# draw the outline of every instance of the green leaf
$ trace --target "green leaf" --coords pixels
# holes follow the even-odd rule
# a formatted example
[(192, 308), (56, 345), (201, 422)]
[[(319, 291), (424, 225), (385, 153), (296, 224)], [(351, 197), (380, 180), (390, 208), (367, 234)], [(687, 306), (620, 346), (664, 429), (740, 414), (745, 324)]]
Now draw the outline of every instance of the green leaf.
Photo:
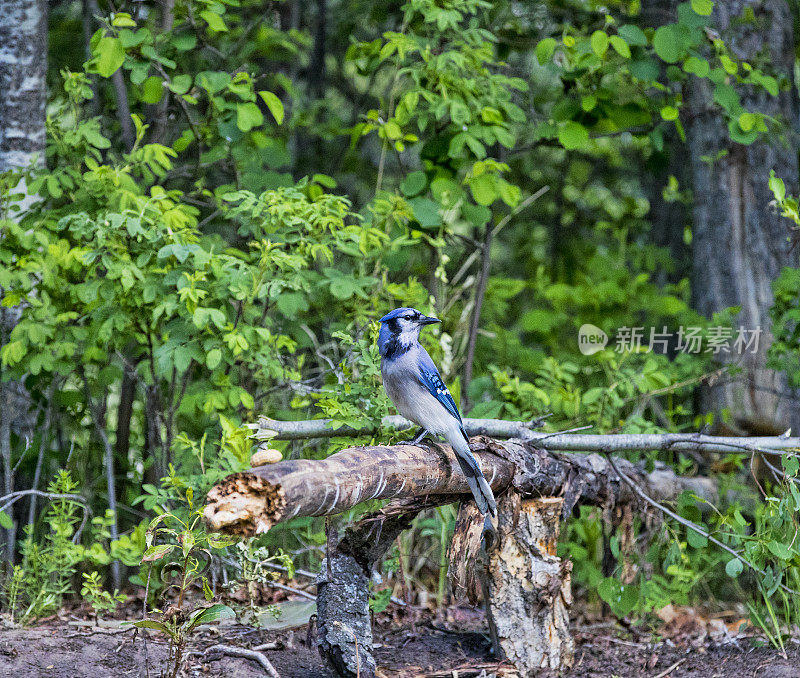
[(597, 589), (598, 593), (603, 600), (608, 604), (614, 614), (619, 617), (624, 617), (630, 613), (636, 606), (639, 600), (639, 587), (634, 585), (624, 585), (619, 581), (611, 577), (608, 577), (600, 581)]
[(672, 121), (677, 119), (679, 114), (678, 109), (672, 106), (666, 106), (661, 109), (660, 114), (662, 118), (666, 121)]
[(742, 109), (738, 93), (731, 85), (722, 82), (715, 87), (713, 95), (714, 101), (718, 104), (733, 116), (738, 116)]
[(220, 15), (210, 10), (205, 10), (200, 12), (200, 16), (206, 21), (210, 30), (217, 32), (228, 31), (227, 27), (224, 21)]
[(687, 543), (691, 546), (695, 548), (704, 548), (708, 542), (707, 537), (690, 528), (687, 528)]
[[(775, 175), (774, 170), (771, 170), (769, 182), (769, 187), (775, 197), (779, 201), (783, 201), (785, 197), (786, 193), (785, 185), (783, 180)], [(786, 463), (787, 457), (783, 457), (784, 464), (784, 468), (786, 468)], [(790, 457), (796, 460), (797, 460), (797, 457)]]
[(178, 35), (171, 38), (171, 42), (177, 51), (187, 51), (193, 49), (197, 43), (197, 37), (192, 34), (181, 34), (183, 35)]
[(169, 87), (172, 92), (179, 95), (183, 95), (190, 89), (192, 82), (192, 76), (187, 74), (181, 74), (183, 75), (178, 75), (172, 78)]
[(214, 348), (209, 351), (206, 355), (206, 364), (208, 368), (212, 370), (216, 368), (220, 364), (222, 357), (222, 353), (220, 349)]
[(283, 122), (285, 113), (283, 104), (277, 95), (269, 91), (259, 91), (259, 94), (270, 111), (276, 121), (280, 126)]
[(147, 628), (160, 631), (172, 637), (174, 635), (172, 630), (165, 624), (156, 620), (145, 619), (133, 622), (123, 622), (123, 624), (129, 624), (139, 628)]
[(312, 182), (315, 182), (328, 189), (332, 189), (336, 188), (337, 184), (336, 180), (332, 177), (328, 175), (319, 173), (315, 173), (312, 177)]
[(244, 102), (236, 104), (237, 112), (237, 127), (243, 132), (248, 132), (254, 127), (260, 126), (263, 122), (263, 115), (255, 102)]
[(434, 199), (447, 209), (452, 208), (463, 196), (463, 189), (457, 183), (450, 179), (443, 177), (437, 177), (431, 183), (430, 189)]
[(710, 16), (713, 10), (714, 4), (713, 0), (691, 0), (691, 7), (693, 11), (697, 14), (701, 16)]
[(778, 541), (772, 540), (767, 545), (770, 552), (776, 557), (781, 560), (789, 560), (792, 556), (792, 551), (788, 546)]
[(574, 150), (586, 146), (589, 141), (589, 134), (587, 129), (579, 123), (574, 121), (568, 121), (558, 130), (558, 140), (567, 150)]
[(643, 81), (648, 82), (656, 80), (659, 75), (659, 66), (655, 59), (647, 57), (631, 61), (629, 68), (632, 75), (636, 78)]
[(5, 364), (12, 365), (20, 362), (24, 357), (26, 352), (24, 343), (19, 340), (15, 340), (8, 343), (0, 349), (0, 357)]
[(738, 64), (725, 54), (721, 54), (719, 58), (725, 72), (731, 75), (735, 75), (738, 71)]
[(491, 211), (488, 207), (479, 205), (474, 205), (468, 202), (464, 202), (461, 206), (461, 213), (464, 219), (477, 228), (481, 228), (490, 220), (492, 215)]
[(121, 42), (118, 38), (107, 36), (100, 39), (95, 49), (97, 57), (96, 64), (98, 74), (106, 78), (112, 76), (122, 65), (125, 58), (125, 52)]
[(299, 292), (283, 292), (277, 299), (276, 304), (277, 308), (286, 318), (295, 319), (299, 313), (306, 312), (309, 308), (309, 303), (305, 295)]
[(173, 544), (160, 544), (162, 545), (152, 546), (146, 550), (142, 557), (142, 562), (153, 562), (159, 560), (169, 554), (175, 547)]
[(609, 42), (608, 34), (601, 30), (595, 30), (592, 34), (590, 40), (591, 47), (596, 55), (601, 58), (604, 56), (608, 48)]
[(630, 45), (637, 46), (646, 46), (648, 42), (645, 33), (637, 25), (627, 24), (619, 27), (617, 31), (620, 36)]
[(0, 526), (4, 529), (10, 530), (14, 527), (13, 522), (11, 518), (8, 514), (1, 510), (0, 511)]
[(142, 86), (142, 95), (141, 99), (143, 103), (150, 104), (158, 103), (161, 99), (164, 91), (163, 82), (161, 78), (156, 76), (151, 76), (145, 80)]
[(658, 28), (655, 33), (653, 39), (653, 46), (656, 53), (661, 59), (667, 63), (676, 63), (681, 57), (684, 51), (680, 26), (676, 24), (669, 24)]
[(726, 564), (725, 569), (727, 575), (732, 578), (736, 578), (743, 570), (743, 565), (742, 561), (738, 558), (734, 557), (729, 560)]
[(613, 49), (621, 56), (625, 58), (631, 58), (631, 53), (630, 48), (627, 42), (621, 37), (616, 35), (613, 35), (608, 38)]
[(408, 201), (414, 213), (414, 217), (422, 228), (431, 228), (438, 227), (443, 222), (439, 210), (439, 205), (430, 199), (422, 197), (417, 197)]
[(408, 197), (412, 197), (422, 192), (427, 183), (427, 177), (424, 171), (413, 171), (407, 175), (400, 185), (400, 189), (403, 194)]
[(485, 173), (474, 177), (470, 180), (469, 184), (474, 200), (478, 205), (487, 206), (491, 205), (498, 197), (498, 192), (495, 177), (490, 174)]
[(131, 15), (125, 12), (119, 12), (113, 15), (112, 25), (116, 27), (135, 27), (136, 25), (135, 21), (131, 17)]
[(545, 63), (549, 62), (553, 55), (557, 44), (554, 38), (549, 37), (540, 41), (535, 48), (535, 52), (537, 60), (540, 65), (544, 65)]
[(219, 603), (195, 612), (194, 611), (188, 622), (187, 630), (191, 630), (202, 624), (206, 624), (225, 619), (235, 618), (235, 612), (229, 606)]
[(691, 56), (683, 63), (683, 70), (687, 73), (691, 73), (702, 78), (707, 76), (711, 70), (707, 60), (695, 56)]
[(740, 115), (738, 119), (738, 123), (741, 129), (746, 132), (750, 131), (755, 125), (757, 121), (757, 116), (749, 112), (745, 112)]

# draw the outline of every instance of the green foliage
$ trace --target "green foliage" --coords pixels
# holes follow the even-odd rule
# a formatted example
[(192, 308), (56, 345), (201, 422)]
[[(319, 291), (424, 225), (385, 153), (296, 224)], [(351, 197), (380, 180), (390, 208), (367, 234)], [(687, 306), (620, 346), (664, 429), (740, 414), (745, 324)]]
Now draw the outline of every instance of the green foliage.
[[(770, 312), (774, 340), (769, 349), (768, 356), (768, 365), (773, 368), (785, 371), (791, 386), (796, 387), (800, 386), (800, 269), (784, 267), (773, 284), (774, 302)], [(800, 226), (800, 216), (797, 198), (787, 194), (784, 182), (772, 171), (769, 180), (769, 187), (774, 196), (776, 205), (780, 212), (791, 224), (791, 238), (794, 239)]]
[[(257, 587), (275, 581), (279, 575), (279, 569), (285, 571), (287, 579), (293, 579), (295, 570), (293, 560), (289, 554), (284, 553), (282, 549), (278, 549), (273, 553), (267, 548), (257, 544), (257, 540), (253, 538), (238, 541), (233, 549), (238, 561), (238, 577), (225, 588), (234, 593), (240, 589), (244, 591), (247, 597), (249, 611), (253, 611), (256, 607), (255, 602)], [(257, 626), (258, 616), (253, 618)]]
[[(51, 502), (44, 517), (49, 529), (41, 542), (35, 543), (30, 533), (21, 545), (23, 560), (21, 565), (15, 566), (6, 593), (6, 603), (12, 617), (24, 623), (50, 613), (60, 608), (63, 598), (71, 589), (71, 579), (78, 565), (85, 557), (87, 553), (83, 546), (73, 543), (73, 537), (81, 521), (82, 507), (77, 501), (67, 498), (58, 498)], [(48, 492), (56, 494), (73, 494), (79, 485), (63, 470), (48, 487)]]
[(198, 626), (236, 616), (228, 605), (217, 603), (185, 610), (184, 605), (187, 594), (196, 584), (200, 584), (206, 601), (212, 601), (213, 595), (208, 580), (202, 573), (213, 556), (212, 550), (219, 552), (231, 545), (231, 541), (209, 533), (201, 526), (202, 508), (193, 503), (193, 490), (171, 472), (170, 477), (164, 479), (165, 494), (173, 499), (175, 511), (164, 511), (162, 506), (148, 526), (145, 538), (146, 549), (140, 562), (147, 570), (146, 599), (154, 568), (158, 574), (158, 579), (166, 584), (161, 593), (166, 602), (174, 601), (164, 610), (155, 609), (161, 614), (159, 619), (147, 618), (130, 623), (136, 627), (158, 630), (171, 639), (169, 663), (172, 667), (170, 675), (176, 676), (182, 665), (185, 646), (188, 639)]
[(113, 594), (103, 589), (99, 573), (95, 570), (90, 573), (83, 573), (83, 583), (80, 593), (83, 599), (90, 604), (95, 614), (96, 621), (99, 621), (101, 613), (108, 612), (112, 612), (116, 609), (118, 604), (126, 601), (127, 597), (115, 590)]
[[(748, 111), (742, 105), (739, 92), (741, 88), (764, 90), (771, 96), (779, 96), (779, 82), (767, 70), (737, 58), (714, 29), (710, 17), (713, 4), (710, 0), (697, 0), (678, 4), (677, 20), (645, 31), (621, 17), (606, 13), (602, 27), (591, 30), (597, 23), (560, 25), (561, 38), (546, 37), (536, 45), (537, 62), (559, 76), (566, 94), (552, 107), (549, 119), (536, 125), (537, 137), (555, 138), (568, 150), (591, 151), (596, 142), (591, 139), (628, 130), (635, 134), (647, 134), (651, 143), (660, 150), (668, 126), (674, 124), (681, 138), (685, 137), (679, 114), (682, 103), (682, 82), (691, 77), (708, 80), (714, 105), (726, 121), (731, 141), (748, 145), (768, 131), (769, 118), (758, 111)], [(643, 94), (652, 87), (653, 95)]]

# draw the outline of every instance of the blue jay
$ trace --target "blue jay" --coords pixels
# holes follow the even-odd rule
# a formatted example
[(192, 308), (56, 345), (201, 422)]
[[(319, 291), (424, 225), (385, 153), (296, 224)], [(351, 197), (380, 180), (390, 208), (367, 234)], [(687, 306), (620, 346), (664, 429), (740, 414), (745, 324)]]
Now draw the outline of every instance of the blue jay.
[(419, 341), (420, 330), (426, 325), (441, 322), (437, 318), (424, 315), (414, 308), (402, 307), (392, 311), (380, 319), (381, 327), (378, 338), (378, 346), (382, 361), (381, 366), (384, 388), (400, 414), (424, 429), (411, 444), (419, 443), (428, 433), (444, 436), (453, 449), (481, 513), (496, 516), (496, 503), (491, 489), (470, 449), (459, 411), (434, 362)]

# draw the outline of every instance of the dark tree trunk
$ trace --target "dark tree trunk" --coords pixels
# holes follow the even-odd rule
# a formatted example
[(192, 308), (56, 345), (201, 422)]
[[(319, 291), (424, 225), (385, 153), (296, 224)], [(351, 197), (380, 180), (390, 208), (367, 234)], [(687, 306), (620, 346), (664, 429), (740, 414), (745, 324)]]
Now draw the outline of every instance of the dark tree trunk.
[[(0, 129), (0, 172), (44, 164), (47, 43), (47, 3), (43, 0), (0, 0)], [(4, 382), (0, 373), (0, 460), (3, 479), (2, 492), (13, 492), (12, 433), (20, 434), (31, 428), (27, 394), (21, 384)], [(0, 344), (7, 339), (7, 334), (18, 319), (18, 309), (1, 308), (0, 313)], [(5, 556), (8, 561), (13, 560), (15, 544), (15, 528), (6, 530)], [(33, 202), (29, 196), (18, 203), (23, 209)], [(15, 191), (25, 193), (25, 184), (23, 179)], [(13, 521), (13, 506), (9, 510)]]
[[(771, 194), (767, 186), (770, 170), (774, 168), (794, 193), (798, 186), (798, 162), (796, 145), (772, 136), (747, 146), (731, 142), (725, 122), (713, 104), (711, 82), (691, 77), (686, 90), (686, 126), (694, 193), (693, 268), (693, 295), (695, 308), (707, 317), (730, 306), (742, 306), (736, 324), (751, 330), (763, 329), (757, 352), (719, 354), (723, 361), (736, 361), (742, 368), (741, 373), (707, 387), (703, 395), (705, 409), (717, 411), (728, 409), (734, 424), (747, 431), (782, 430), (800, 427), (800, 401), (788, 389), (784, 375), (766, 368), (766, 350), (772, 340), (768, 312), (773, 300), (771, 285), (782, 267), (797, 264), (787, 245), (787, 228), (784, 220), (770, 209)], [(742, 105), (749, 110), (759, 111), (784, 121), (790, 137), (798, 128), (798, 102), (793, 73), (795, 54), (792, 16), (785, 0), (731, 0), (715, 3), (712, 19), (725, 42), (739, 58), (759, 64), (765, 54), (769, 59), (769, 67), (792, 83), (775, 98), (762, 89), (741, 91)], [(754, 13), (755, 21), (738, 20), (747, 7)]]
[(317, 0), (316, 5), (317, 6), (314, 45), (309, 66), (309, 83), (312, 96), (317, 99), (321, 99), (324, 93), (326, 77), (325, 67), (327, 20), (327, 13), (326, 0)]
[[(666, 250), (670, 256), (670, 265), (655, 272), (655, 282), (659, 284), (676, 283), (691, 275), (691, 253), (684, 240), (684, 230), (691, 218), (691, 207), (682, 201), (665, 199), (664, 192), (671, 175), (677, 179), (679, 190), (684, 192), (691, 184), (691, 171), (685, 160), (685, 145), (674, 128), (667, 128), (663, 131), (663, 147), (661, 151), (656, 150), (647, 158), (642, 183), (650, 205), (649, 220), (651, 224), (651, 236), (654, 244)], [(675, 21), (677, 0), (643, 0), (641, 6), (641, 28), (656, 27)], [(665, 66), (662, 70), (662, 82), (667, 85), (666, 70)]]

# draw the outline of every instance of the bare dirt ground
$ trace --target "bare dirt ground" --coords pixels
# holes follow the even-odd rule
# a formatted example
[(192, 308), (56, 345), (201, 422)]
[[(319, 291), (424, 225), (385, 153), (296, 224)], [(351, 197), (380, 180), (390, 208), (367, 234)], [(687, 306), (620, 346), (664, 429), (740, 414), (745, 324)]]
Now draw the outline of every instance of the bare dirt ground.
[[(643, 677), (652, 678), (800, 678), (800, 649), (795, 643), (787, 649), (787, 659), (749, 635), (736, 638), (727, 633), (709, 634), (707, 626), (680, 614), (655, 636), (635, 628), (625, 629), (611, 622), (576, 624), (575, 633), (577, 644), (574, 668), (563, 677), (613, 678)], [(0, 676), (12, 678), (103, 678), (107, 677), (158, 678), (166, 670), (167, 644), (152, 633), (146, 645), (141, 635), (135, 638), (132, 630), (108, 629), (72, 625), (65, 619), (53, 619), (30, 628), (0, 628)], [(383, 678), (461, 678), (518, 675), (512, 668), (493, 658), (490, 643), (482, 629), (482, 614), (478, 611), (460, 608), (445, 615), (421, 614), (404, 620), (385, 616), (376, 622), (375, 653)], [(187, 648), (187, 661), (179, 675), (187, 677), (252, 678), (266, 675), (256, 662), (206, 651), (218, 642), (245, 649), (276, 640), (280, 647), (263, 652), (283, 678), (325, 678), (329, 677), (315, 649), (308, 645), (307, 630), (268, 632), (238, 625), (199, 630)], [(553, 675), (543, 671), (542, 678)]]

